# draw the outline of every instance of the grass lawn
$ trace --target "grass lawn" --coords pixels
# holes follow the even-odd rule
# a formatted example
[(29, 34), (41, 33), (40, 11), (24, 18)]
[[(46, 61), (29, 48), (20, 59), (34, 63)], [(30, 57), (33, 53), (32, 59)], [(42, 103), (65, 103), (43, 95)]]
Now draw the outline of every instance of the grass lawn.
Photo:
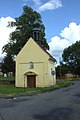
[(65, 87), (70, 86), (74, 83), (67, 81), (58, 81), (56, 85), (50, 87), (40, 88), (24, 88), (26, 89), (22, 88), (17, 88), (13, 85), (9, 84), (11, 85), (6, 85), (0, 84), (0, 97), (5, 96), (13, 96), (23, 94), (28, 94), (41, 92), (45, 92), (50, 91), (61, 88), (61, 87)]

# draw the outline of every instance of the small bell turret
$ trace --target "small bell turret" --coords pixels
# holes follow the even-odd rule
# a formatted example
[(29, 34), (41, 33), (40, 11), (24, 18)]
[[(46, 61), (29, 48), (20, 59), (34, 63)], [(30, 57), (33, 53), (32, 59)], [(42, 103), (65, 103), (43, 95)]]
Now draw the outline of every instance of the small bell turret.
[(39, 22), (36, 20), (34, 23), (33, 36), (34, 41), (35, 40), (37, 44), (41, 45), (41, 41), (40, 38), (41, 34), (41, 30), (39, 26), (40, 26)]

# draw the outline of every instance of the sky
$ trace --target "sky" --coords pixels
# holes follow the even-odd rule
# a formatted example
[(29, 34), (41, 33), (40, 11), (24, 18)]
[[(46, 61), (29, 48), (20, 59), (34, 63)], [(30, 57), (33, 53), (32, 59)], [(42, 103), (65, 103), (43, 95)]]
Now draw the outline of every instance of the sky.
[(32, 8), (38, 12), (39, 12), (42, 18), (42, 21), (45, 27), (45, 31), (46, 35), (45, 38), (46, 38), (50, 48), (49, 52), (52, 56), (56, 58), (57, 60), (58, 61), (62, 54), (64, 49), (69, 46), (73, 44), (77, 41), (80, 40), (80, 11), (79, 13), (80, 5), (80, 0), (0, 0), (0, 59), (5, 55), (3, 54), (2, 53), (2, 47), (9, 41), (9, 37), (10, 33), (14, 31), (15, 29), (16, 28), (11, 28), (7, 27), (9, 21), (15, 21), (15, 18), (20, 16), (22, 14), (23, 10), (23, 6), (26, 5), (30, 6)]

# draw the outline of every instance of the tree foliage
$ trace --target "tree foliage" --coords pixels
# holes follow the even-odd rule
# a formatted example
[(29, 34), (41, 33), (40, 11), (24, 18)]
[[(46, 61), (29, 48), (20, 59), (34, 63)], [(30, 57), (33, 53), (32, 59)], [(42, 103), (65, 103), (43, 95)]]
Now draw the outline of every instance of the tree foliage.
[[(35, 27), (40, 28), (41, 32), (41, 36), (40, 41), (41, 39), (41, 44), (45, 47), (49, 49), (48, 43), (47, 42), (45, 38), (45, 28), (42, 22), (42, 19), (40, 14), (35, 11), (31, 8), (27, 6), (25, 6), (23, 7), (23, 11), (22, 15), (17, 18), (15, 18), (15, 22), (10, 22), (8, 26), (9, 27), (16, 27), (15, 31), (10, 34), (10, 38), (8, 43), (5, 45), (4, 45), (2, 49), (3, 53), (6, 52), (6, 56), (2, 62), (2, 68), (3, 72), (15, 71), (14, 70), (14, 66), (13, 57), (18, 54), (21, 49), (25, 44), (29, 38), (33, 36), (33, 30)], [(35, 24), (34, 24), (37, 19), (38, 22)]]
[(9, 55), (5, 56), (5, 57), (1, 63), (1, 68), (3, 73), (13, 72), (14, 74), (15, 68), (15, 62), (13, 60), (11, 55)]
[(45, 28), (42, 22), (42, 19), (40, 14), (35, 11), (33, 11), (33, 9), (27, 6), (25, 6), (23, 7), (23, 11), (22, 15), (17, 18), (15, 18), (15, 22), (13, 22), (9, 23), (9, 27), (13, 27), (16, 26), (16, 30), (10, 34), (10, 38), (8, 44), (4, 45), (3, 49), (2, 50), (8, 54), (14, 55), (13, 56), (18, 54), (21, 49), (30, 37), (32, 37), (33, 31), (34, 27), (35, 29), (35, 25), (34, 23), (36, 19), (38, 22), (38, 24), (36, 24), (36, 28), (37, 27), (41, 29), (41, 43), (42, 43), (44, 47), (49, 48), (49, 47), (45, 38)]
[(80, 41), (78, 41), (74, 44), (73, 44), (64, 50), (62, 55), (63, 59), (63, 60), (68, 67), (70, 72), (73, 74), (80, 75)]
[(59, 63), (61, 64), (57, 66), (56, 69), (56, 77), (59, 78), (63, 78), (61, 77), (65, 76), (65, 74), (67, 74), (69, 69), (67, 65), (62, 63)]

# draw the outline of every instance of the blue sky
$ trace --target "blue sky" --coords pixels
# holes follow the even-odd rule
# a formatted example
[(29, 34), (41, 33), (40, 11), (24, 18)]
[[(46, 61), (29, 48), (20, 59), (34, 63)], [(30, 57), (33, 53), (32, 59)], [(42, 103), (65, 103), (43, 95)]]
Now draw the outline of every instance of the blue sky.
[(8, 42), (8, 40), (10, 32), (14, 31), (15, 28), (11, 29), (6, 27), (8, 23), (8, 21), (14, 21), (14, 19), (22, 14), (24, 4), (25, 5), (27, 5), (31, 7), (35, 10), (41, 14), (43, 23), (44, 23), (46, 36), (47, 41), (50, 47), (50, 51), (49, 51), (54, 57), (58, 59), (61, 55), (63, 50), (70, 45), (74, 43), (78, 40), (80, 40), (80, 11), (79, 13), (80, 5), (80, 0), (0, 0), (0, 56), (3, 56), (1, 52), (1, 50), (2, 46)]

